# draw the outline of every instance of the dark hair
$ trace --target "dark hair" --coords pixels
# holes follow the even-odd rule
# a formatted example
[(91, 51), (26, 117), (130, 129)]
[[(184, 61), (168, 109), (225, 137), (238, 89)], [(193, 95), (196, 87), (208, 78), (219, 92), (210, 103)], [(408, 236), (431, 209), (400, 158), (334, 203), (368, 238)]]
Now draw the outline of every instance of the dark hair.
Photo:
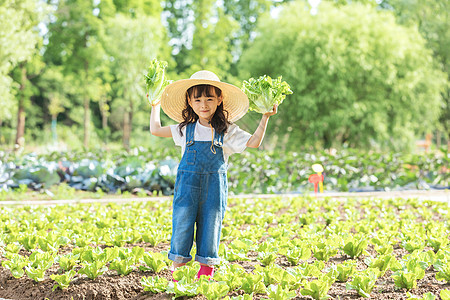
[[(206, 84), (196, 85), (189, 88), (186, 92), (185, 101), (186, 107), (183, 109), (182, 114), (184, 121), (180, 123), (179, 127), (179, 131), (182, 137), (182, 128), (190, 123), (194, 123), (199, 119), (198, 115), (194, 112), (192, 108), (189, 104), (189, 99), (199, 97), (203, 95), (207, 97), (212, 97), (216, 96), (221, 99), (222, 95), (222, 91), (218, 88), (214, 86)], [(218, 134), (224, 133), (227, 129), (229, 124), (232, 124), (228, 120), (228, 113), (223, 107), (223, 101), (217, 108), (210, 122), (211, 125), (215, 130)]]

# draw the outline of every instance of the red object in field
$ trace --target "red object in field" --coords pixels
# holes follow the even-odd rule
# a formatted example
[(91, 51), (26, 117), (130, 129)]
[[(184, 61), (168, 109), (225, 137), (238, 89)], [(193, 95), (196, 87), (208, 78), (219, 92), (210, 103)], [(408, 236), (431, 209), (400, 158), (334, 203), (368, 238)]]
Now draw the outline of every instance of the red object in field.
[(314, 184), (314, 190), (317, 195), (318, 184), (324, 180), (324, 175), (322, 174), (320, 175), (316, 174), (312, 174), (311, 176), (310, 174), (308, 181)]

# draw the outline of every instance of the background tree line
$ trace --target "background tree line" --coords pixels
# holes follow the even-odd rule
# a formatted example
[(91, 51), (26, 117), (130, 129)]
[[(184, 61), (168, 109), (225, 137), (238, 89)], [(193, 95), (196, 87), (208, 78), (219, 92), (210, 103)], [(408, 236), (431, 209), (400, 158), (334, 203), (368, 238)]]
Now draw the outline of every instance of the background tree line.
[[(5, 148), (15, 144), (41, 145), (59, 141), (58, 147), (102, 147), (106, 144), (121, 144), (127, 149), (133, 146), (163, 146), (170, 141), (152, 137), (148, 131), (149, 106), (146, 101), (143, 75), (150, 60), (155, 57), (169, 62), (169, 76), (175, 80), (188, 77), (195, 71), (206, 69), (216, 72), (222, 80), (240, 86), (243, 80), (265, 74), (274, 77), (282, 75), (294, 91), (281, 106), (279, 114), (270, 122), (265, 147), (280, 147), (287, 149), (349, 146), (367, 148), (408, 149), (416, 139), (431, 131), (444, 132), (444, 139), (450, 139), (449, 72), (448, 66), (449, 42), (448, 1), (414, 0), (357, 1), (325, 0), (312, 8), (308, 1), (242, 0), (215, 1), (211, 0), (97, 0), (93, 1), (75, 0), (4, 0), (0, 5), (0, 147)], [(252, 132), (260, 116), (250, 113), (238, 123), (242, 127)], [(163, 115), (164, 124), (173, 123)]]

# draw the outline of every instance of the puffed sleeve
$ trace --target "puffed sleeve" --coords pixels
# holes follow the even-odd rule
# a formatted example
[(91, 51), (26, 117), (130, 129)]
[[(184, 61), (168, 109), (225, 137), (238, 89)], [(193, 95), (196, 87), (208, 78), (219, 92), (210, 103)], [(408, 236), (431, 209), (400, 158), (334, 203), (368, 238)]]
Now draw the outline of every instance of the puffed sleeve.
[(246, 145), (251, 136), (251, 134), (239, 128), (240, 127), (235, 124), (231, 124), (233, 125), (230, 125), (227, 132), (224, 137), (224, 145), (223, 147), (225, 152), (229, 155), (233, 154), (234, 153), (241, 153), (246, 149)]
[(183, 133), (183, 135), (182, 137), (179, 131), (179, 124), (175, 124), (177, 125), (170, 125), (170, 127), (172, 134), (173, 139), (176, 146), (180, 146), (184, 145), (185, 131), (186, 126), (182, 129)]

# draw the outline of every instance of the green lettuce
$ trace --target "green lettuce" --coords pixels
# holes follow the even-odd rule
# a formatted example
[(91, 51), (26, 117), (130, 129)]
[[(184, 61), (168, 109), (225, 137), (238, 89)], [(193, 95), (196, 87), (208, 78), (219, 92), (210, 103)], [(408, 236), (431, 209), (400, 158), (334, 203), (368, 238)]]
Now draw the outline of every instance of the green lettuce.
[(242, 89), (249, 99), (249, 109), (263, 114), (272, 111), (274, 105), (282, 103), (286, 96), (293, 93), (290, 88), (289, 84), (282, 80), (281, 76), (276, 79), (273, 79), (265, 74), (257, 79), (251, 78), (243, 82), (243, 86)]
[(170, 84), (173, 81), (168, 80), (164, 69), (168, 66), (167, 62), (163, 61), (158, 61), (155, 57), (151, 62), (148, 68), (147, 74), (145, 75), (146, 87), (150, 104), (155, 104), (159, 102), (163, 92), (166, 86)]

